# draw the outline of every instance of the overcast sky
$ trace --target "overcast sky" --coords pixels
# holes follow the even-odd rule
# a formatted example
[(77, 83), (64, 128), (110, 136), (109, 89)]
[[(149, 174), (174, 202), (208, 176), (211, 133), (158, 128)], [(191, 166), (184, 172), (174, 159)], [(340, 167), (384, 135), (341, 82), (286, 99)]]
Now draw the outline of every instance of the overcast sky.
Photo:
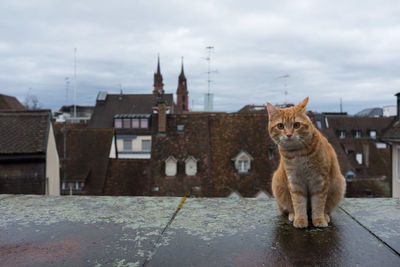
[[(339, 111), (340, 98), (342, 98), (344, 111), (354, 113), (364, 108), (396, 104), (394, 94), (400, 91), (400, 4), (397, 0), (373, 1), (304, 1), (249, 1), (213, 1), (209, 0), (195, 1), (172, 0), (166, 1), (137, 0), (91, 1), (22, 0), (18, 1), (9, 0), (0, 2), (0, 93), (15, 96), (22, 102), (28, 94), (36, 95), (43, 107), (57, 110), (64, 104), (73, 104), (74, 48), (77, 48), (77, 105), (94, 105), (98, 91), (119, 92), (121, 87), (124, 93), (152, 93), (153, 78), (159, 53), (166, 92), (175, 94), (182, 56), (188, 83), (190, 106), (197, 111), (203, 110), (203, 94), (207, 92), (207, 46), (215, 47), (211, 55), (211, 68), (218, 71), (212, 74), (211, 91), (214, 95), (214, 108), (220, 111), (236, 111), (247, 104), (263, 104), (267, 101), (275, 104), (285, 102), (298, 103), (306, 96), (310, 96), (309, 109), (316, 111)], [(67, 85), (66, 76), (70, 79), (69, 90)]]

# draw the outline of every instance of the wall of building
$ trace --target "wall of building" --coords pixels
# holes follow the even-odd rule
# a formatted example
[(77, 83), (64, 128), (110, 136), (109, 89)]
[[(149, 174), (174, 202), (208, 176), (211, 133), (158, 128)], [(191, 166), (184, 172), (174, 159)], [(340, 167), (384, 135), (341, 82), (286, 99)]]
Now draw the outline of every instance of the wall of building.
[[(136, 138), (131, 139), (132, 141), (132, 149), (131, 147), (132, 152), (142, 152), (142, 141), (145, 140), (151, 141), (152, 137), (150, 136), (136, 136)], [(119, 138), (117, 136), (117, 146), (118, 152), (124, 151), (123, 140), (125, 139)], [(129, 139), (128, 137), (127, 139)]]
[(111, 159), (109, 165), (104, 190), (104, 195), (124, 195), (137, 196), (150, 195), (151, 185), (149, 182), (148, 175), (149, 177), (151, 171), (149, 168), (150, 164), (150, 160), (142, 159)]
[[(167, 115), (167, 122), (165, 134), (157, 134), (157, 128), (153, 129), (152, 157), (151, 166), (152, 171), (151, 176), (151, 180), (153, 185), (152, 192), (153, 195), (182, 196), (202, 196), (200, 197), (210, 196), (212, 189), (210, 174), (212, 166), (210, 161), (209, 116), (205, 115)], [(195, 176), (186, 176), (184, 160), (190, 156), (197, 158), (197, 171)], [(177, 161), (177, 174), (173, 177), (166, 175), (165, 168), (165, 160), (172, 155)], [(157, 117), (155, 121), (157, 124)]]
[(400, 149), (400, 144), (394, 143), (392, 147), (392, 197), (396, 198), (400, 198)]
[[(233, 191), (238, 191), (243, 197), (252, 197), (261, 190), (271, 193), (271, 178), (278, 165), (279, 157), (275, 144), (271, 140), (267, 131), (268, 119), (268, 114), (241, 114), (235, 113), (216, 116), (212, 118), (210, 127), (211, 131), (210, 139), (211, 147), (211, 158), (212, 166), (211, 173), (213, 188), (212, 196), (225, 196)], [(247, 153), (254, 159), (251, 163), (251, 170), (247, 173), (240, 173), (236, 170), (234, 162), (232, 158), (236, 157), (242, 151)]]
[[(268, 121), (268, 114), (190, 114), (186, 115), (168, 115), (166, 136), (154, 134), (152, 153), (152, 173), (151, 177), (154, 181), (154, 186), (160, 190), (153, 194), (166, 195), (189, 195), (209, 197), (223, 197), (236, 190), (243, 196), (252, 197), (261, 190), (271, 192), (270, 185), (273, 171), (276, 169), (279, 159), (275, 146), (268, 136), (266, 128)], [(238, 173), (232, 160), (240, 151), (245, 151), (254, 159), (251, 163), (251, 170), (247, 173)], [(165, 172), (165, 161), (170, 155), (178, 160), (176, 177), (168, 177)], [(197, 159), (197, 173), (194, 177), (186, 175), (184, 161), (189, 155)], [(184, 125), (184, 131), (178, 131), (178, 125)]]
[(44, 159), (42, 162), (6, 163), (0, 163), (0, 194), (45, 194), (45, 164)]
[(48, 136), (46, 155), (46, 195), (56, 196), (60, 195), (60, 173), (59, 158), (56, 145), (54, 133), (53, 129), (52, 124), (50, 124)]

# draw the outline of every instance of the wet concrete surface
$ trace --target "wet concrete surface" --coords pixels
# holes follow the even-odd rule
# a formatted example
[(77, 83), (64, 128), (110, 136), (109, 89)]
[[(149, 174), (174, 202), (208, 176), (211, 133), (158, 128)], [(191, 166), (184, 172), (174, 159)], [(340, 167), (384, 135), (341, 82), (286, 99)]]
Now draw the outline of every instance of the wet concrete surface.
[(400, 252), (400, 198), (393, 199), (391, 198), (377, 198), (372, 201), (370, 199), (355, 198), (351, 199), (345, 199), (340, 207), (366, 228), (372, 232), (380, 239), (398, 252)]
[(399, 216), (400, 202), (394, 199), (346, 199), (332, 217), (332, 222), (328, 228), (322, 229), (311, 227), (302, 230), (294, 228), (288, 220), (280, 216), (273, 199), (239, 199), (207, 198), (187, 199), (180, 210), (176, 212), (182, 198), (158, 197), (51, 197), (24, 195), (0, 195), (0, 266), (378, 266), (400, 266), (399, 242), (400, 238)]

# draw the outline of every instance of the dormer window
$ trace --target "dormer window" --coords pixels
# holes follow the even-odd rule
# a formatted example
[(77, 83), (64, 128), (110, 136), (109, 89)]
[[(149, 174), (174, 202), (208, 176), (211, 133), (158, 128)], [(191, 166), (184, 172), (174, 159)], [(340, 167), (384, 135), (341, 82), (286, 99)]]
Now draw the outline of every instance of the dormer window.
[(118, 114), (114, 116), (114, 126), (115, 128), (134, 129), (140, 129), (138, 128), (144, 129), (148, 129), (149, 127), (149, 120), (151, 115), (149, 114)]
[(268, 149), (268, 156), (269, 160), (273, 160), (274, 158), (274, 147), (272, 146), (271, 145)]
[(177, 163), (178, 161), (173, 156), (169, 156), (165, 161), (165, 172), (166, 176), (176, 176), (177, 172)]
[(190, 156), (184, 160), (185, 166), (185, 172), (187, 176), (195, 176), (197, 173), (197, 161), (199, 161), (192, 156)]
[(357, 153), (356, 155), (356, 159), (357, 163), (361, 165), (363, 162), (363, 155), (361, 153)]
[(117, 128), (122, 128), (122, 119), (114, 119), (114, 127)]
[(183, 124), (179, 124), (178, 126), (177, 124), (177, 131), (179, 132), (183, 132), (184, 130), (184, 125)]
[(130, 122), (132, 121), (129, 119), (124, 119), (122, 120), (123, 124), (123, 128), (130, 128), (131, 126)]
[(354, 130), (353, 132), (354, 138), (361, 138), (361, 134), (362, 134), (361, 130)]
[(148, 128), (148, 119), (140, 119), (140, 128)]
[(340, 139), (345, 139), (346, 137), (346, 131), (344, 130), (338, 130), (338, 135)]
[(132, 128), (139, 128), (140, 123), (139, 119), (132, 119)]
[(240, 173), (248, 173), (251, 168), (251, 162), (253, 159), (247, 152), (243, 151), (242, 151), (235, 157), (231, 159), (234, 161), (234, 162), (236, 170)]
[(370, 138), (375, 139), (376, 139), (376, 130), (370, 130), (369, 134)]

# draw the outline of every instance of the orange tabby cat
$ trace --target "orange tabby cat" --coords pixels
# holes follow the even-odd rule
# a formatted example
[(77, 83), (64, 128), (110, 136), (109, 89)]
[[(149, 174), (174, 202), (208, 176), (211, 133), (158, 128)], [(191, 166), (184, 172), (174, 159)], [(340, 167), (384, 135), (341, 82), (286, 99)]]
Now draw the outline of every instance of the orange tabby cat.
[[(287, 108), (278, 108), (267, 102), (267, 107), (269, 115), (269, 123), (268, 128), (270, 135), (274, 142), (278, 145), (281, 158), (279, 166), (273, 176), (272, 183), (272, 192), (277, 201), (280, 212), (288, 217), (295, 227), (300, 228), (308, 227), (308, 218), (307, 211), (311, 211), (312, 222), (315, 227), (327, 227), (330, 220), (330, 213), (344, 196), (346, 184), (341, 172), (335, 151), (326, 139), (313, 124), (309, 117), (306, 114), (307, 97), (299, 105)], [(307, 207), (308, 201), (312, 207)]]

